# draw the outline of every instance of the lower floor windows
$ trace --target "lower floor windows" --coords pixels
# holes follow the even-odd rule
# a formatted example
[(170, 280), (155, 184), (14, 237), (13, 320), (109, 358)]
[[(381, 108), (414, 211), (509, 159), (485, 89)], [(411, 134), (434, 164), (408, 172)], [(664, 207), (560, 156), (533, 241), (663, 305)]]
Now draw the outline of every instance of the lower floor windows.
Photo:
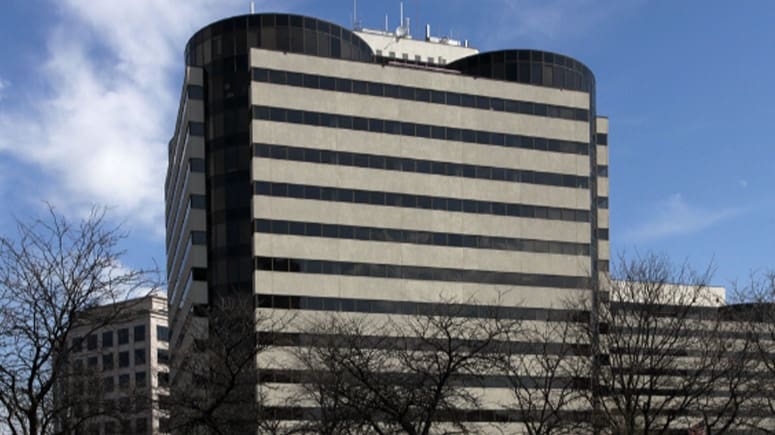
[(581, 289), (589, 288), (591, 280), (587, 277), (554, 275), (448, 268), (441, 268), (385, 264), (363, 263), (302, 259), (267, 257), (260, 256), (255, 258), (255, 269), (266, 271), (338, 275), (433, 281), (460, 282), (478, 283), (500, 285), (513, 285), (556, 288)]

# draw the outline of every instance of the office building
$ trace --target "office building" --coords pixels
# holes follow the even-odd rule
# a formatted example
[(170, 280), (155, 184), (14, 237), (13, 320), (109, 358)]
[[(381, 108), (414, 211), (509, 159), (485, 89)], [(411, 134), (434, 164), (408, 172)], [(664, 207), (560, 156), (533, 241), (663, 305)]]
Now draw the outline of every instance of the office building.
[[(68, 356), (68, 365), (73, 375), (62, 378), (66, 384), (57, 398), (64, 409), (63, 415), (71, 421), (77, 421), (81, 429), (77, 433), (100, 435), (123, 433), (146, 434), (164, 433), (164, 425), (168, 415), (160, 406), (168, 392), (168, 365), (169, 357), (166, 298), (153, 295), (114, 304), (96, 307), (80, 314), (79, 325), (71, 332), (69, 339), (73, 341), (74, 352)], [(96, 324), (89, 319), (99, 319)]]
[[(497, 301), (527, 319), (550, 318), (570, 296), (585, 293), (595, 300), (596, 280), (609, 268), (607, 119), (596, 115), (594, 74), (583, 63), (560, 54), (531, 50), (504, 50), (480, 53), (466, 43), (432, 36), (414, 39), (403, 24), (395, 33), (362, 29), (354, 31), (315, 18), (282, 14), (255, 14), (230, 18), (210, 24), (193, 35), (185, 49), (186, 68), (177, 123), (169, 148), (169, 166), (165, 185), (169, 311), (173, 352), (184, 356), (194, 341), (192, 325), (208, 322), (201, 308), (228, 294), (255, 295), (256, 309), (305, 312), (317, 311), (401, 313), (444, 298), (486, 304)], [(277, 367), (256, 367), (265, 373)]]

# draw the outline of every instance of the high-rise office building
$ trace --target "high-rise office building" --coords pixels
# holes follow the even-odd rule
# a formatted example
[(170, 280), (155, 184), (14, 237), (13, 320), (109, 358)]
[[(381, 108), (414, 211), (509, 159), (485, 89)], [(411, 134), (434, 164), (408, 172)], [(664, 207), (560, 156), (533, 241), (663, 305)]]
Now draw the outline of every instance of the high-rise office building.
[(607, 120), (596, 115), (594, 74), (584, 64), (565, 55), (533, 50), (504, 50), (480, 53), (465, 42), (433, 37), (413, 38), (404, 24), (394, 33), (361, 29), (352, 31), (319, 19), (287, 14), (254, 14), (226, 19), (206, 26), (191, 38), (185, 50), (186, 71), (175, 133), (170, 142), (166, 192), (168, 296), (173, 353), (192, 344), (190, 324), (207, 322), (198, 308), (228, 294), (253, 294), (257, 309), (277, 310), (403, 313), (409, 308), (449, 298), (486, 304), (496, 300), (529, 318), (549, 318), (571, 296), (585, 292), (596, 299), (595, 282), (609, 267)]

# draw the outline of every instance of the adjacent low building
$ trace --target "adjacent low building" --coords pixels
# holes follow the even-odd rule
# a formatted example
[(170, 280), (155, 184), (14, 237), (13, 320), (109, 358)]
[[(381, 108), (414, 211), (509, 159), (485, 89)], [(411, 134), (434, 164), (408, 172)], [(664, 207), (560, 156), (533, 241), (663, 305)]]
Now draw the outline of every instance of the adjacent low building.
[(163, 409), (169, 380), (169, 332), (167, 324), (167, 301), (165, 297), (155, 295), (98, 307), (80, 314), (79, 326), (70, 333), (74, 351), (68, 356), (67, 364), (70, 375), (65, 377), (56, 397), (64, 421), (59, 426), (78, 421), (79, 433), (92, 434), (114, 434), (119, 433), (152, 434), (164, 433), (164, 425), (167, 418)]

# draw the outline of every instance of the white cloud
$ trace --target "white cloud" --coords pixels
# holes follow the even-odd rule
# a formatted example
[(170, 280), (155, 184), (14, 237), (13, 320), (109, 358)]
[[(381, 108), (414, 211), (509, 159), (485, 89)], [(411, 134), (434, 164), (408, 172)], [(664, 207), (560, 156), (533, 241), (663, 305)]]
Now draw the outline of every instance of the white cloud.
[(668, 199), (653, 206), (653, 211), (648, 219), (623, 234), (623, 240), (630, 242), (645, 242), (673, 236), (679, 236), (699, 232), (709, 228), (723, 221), (729, 220), (742, 214), (745, 210), (740, 208), (708, 209), (692, 205), (686, 202), (680, 194), (673, 194)]
[(0, 79), (0, 100), (3, 100), (5, 93), (10, 84), (11, 83), (1, 78)]
[[(49, 36), (41, 74), (47, 89), (26, 96), (31, 103), (23, 107), (0, 107), (0, 154), (38, 169), (52, 181), (31, 194), (56, 204), (60, 210), (75, 212), (94, 203), (108, 205), (131, 224), (151, 228), (160, 232), (163, 227), (163, 183), (166, 167), (167, 143), (172, 133), (180, 89), (185, 42), (197, 29), (216, 19), (247, 11), (247, 3), (241, 0), (192, 0), (185, 2), (146, 0), (119, 1), (63, 0), (53, 4), (60, 12)], [(267, 5), (260, 6), (275, 9), (280, 5)]]
[(488, 45), (500, 46), (506, 43), (512, 44), (516, 41), (548, 41), (580, 36), (593, 30), (601, 23), (614, 16), (632, 10), (641, 4), (644, 0), (626, 0), (611, 2), (603, 2), (599, 0), (493, 0), (482, 2), (481, 7), (494, 12), (486, 18), (490, 21), (482, 41)]

